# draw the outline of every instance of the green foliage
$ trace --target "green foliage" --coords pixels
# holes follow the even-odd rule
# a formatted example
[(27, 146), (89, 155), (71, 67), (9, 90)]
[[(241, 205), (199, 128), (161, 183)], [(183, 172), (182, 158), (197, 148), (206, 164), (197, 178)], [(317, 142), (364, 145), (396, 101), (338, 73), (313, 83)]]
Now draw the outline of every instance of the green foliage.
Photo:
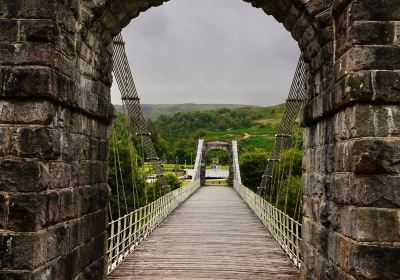
[(266, 166), (268, 155), (267, 153), (258, 150), (256, 151), (250, 151), (243, 153), (240, 157), (240, 168), (242, 180), (243, 184), (249, 188), (256, 192), (259, 185), (261, 181)]
[(195, 149), (198, 139), (202, 138), (206, 140), (240, 140), (240, 146), (241, 152), (258, 149), (269, 149), (272, 147), (275, 133), (284, 109), (283, 105), (264, 108), (260, 107), (252, 108), (240, 108), (232, 109), (226, 108), (206, 111), (184, 112), (179, 112), (171, 116), (162, 115), (151, 123), (154, 133), (160, 135), (161, 139), (153, 139), (159, 141), (164, 140), (164, 144), (159, 150), (169, 162), (175, 162), (177, 156), (179, 164), (183, 164), (185, 160), (189, 164), (191, 156), (193, 160), (195, 153)]
[[(268, 156), (274, 145), (275, 135), (284, 110), (284, 105), (265, 108), (260, 107), (250, 108), (225, 108), (214, 110), (186, 112), (179, 112), (173, 115), (161, 115), (156, 119), (148, 122), (149, 127), (157, 153), (161, 159), (165, 160), (164, 169), (170, 171), (166, 176), (167, 181), (173, 190), (181, 186), (181, 182), (173, 172), (177, 170), (176, 160), (178, 163), (178, 168), (186, 162), (188, 165), (195, 161), (197, 141), (200, 137), (206, 140), (239, 140), (240, 165), (243, 184), (256, 191), (266, 166)], [(120, 196), (119, 211), (123, 214), (134, 209), (134, 194), (132, 190), (135, 183), (137, 186), (137, 197), (135, 201), (136, 208), (156, 199), (161, 195), (160, 188), (154, 183), (145, 183), (143, 178), (152, 172), (147, 164), (143, 169), (139, 168), (144, 162), (140, 140), (130, 128), (129, 117), (119, 112), (115, 121), (114, 127), (115, 133), (111, 133), (110, 139), (109, 174), (109, 183), (112, 189), (111, 207), (114, 214), (118, 212), (118, 205), (117, 192)], [(282, 177), (282, 183), (277, 204), (280, 209), (284, 210), (286, 194), (289, 198), (286, 206), (288, 213), (294, 213), (295, 204), (301, 185), (302, 140), (298, 140), (295, 148), (283, 152), (279, 166), (283, 170), (292, 170), (293, 177), (289, 179), (286, 175)], [(227, 154), (222, 151), (212, 151), (205, 156), (208, 165), (212, 158), (219, 157), (221, 165), (227, 165), (229, 161)], [(124, 180), (125, 194), (128, 210), (125, 206), (125, 200), (122, 194), (122, 180)], [(121, 173), (117, 173), (116, 163), (121, 166)], [(276, 190), (273, 197), (277, 196)], [(133, 140), (133, 146), (129, 143)]]
[[(302, 182), (302, 176), (293, 176), (291, 177), (285, 178), (282, 182), (281, 186), (280, 191), (277, 207), (283, 211), (285, 211), (291, 217), (298, 218), (302, 209), (299, 209), (298, 200), (300, 194), (301, 196)], [(286, 205), (285, 207), (285, 203), (287, 203)]]
[[(110, 133), (109, 140), (108, 178), (108, 182), (110, 186), (112, 195), (110, 204), (113, 214), (116, 215), (119, 213), (124, 214), (128, 213), (140, 205), (144, 205), (145, 201), (137, 198), (143, 198), (144, 184), (136, 162), (138, 155), (136, 148), (132, 145), (130, 145), (129, 139), (134, 140), (134, 134), (129, 132), (129, 127), (128, 118), (122, 114), (118, 114), (113, 127)], [(136, 187), (136, 193), (133, 192), (134, 184)]]
[(182, 181), (173, 173), (166, 173), (165, 176), (166, 180), (168, 184), (171, 188), (173, 190), (174, 190), (181, 187), (182, 185)]
[(221, 150), (215, 150), (207, 153), (205, 162), (206, 162), (207, 165), (209, 165), (212, 163), (212, 159), (214, 158), (218, 158), (219, 160), (219, 164), (222, 165), (228, 165), (229, 163), (229, 158), (226, 152)]

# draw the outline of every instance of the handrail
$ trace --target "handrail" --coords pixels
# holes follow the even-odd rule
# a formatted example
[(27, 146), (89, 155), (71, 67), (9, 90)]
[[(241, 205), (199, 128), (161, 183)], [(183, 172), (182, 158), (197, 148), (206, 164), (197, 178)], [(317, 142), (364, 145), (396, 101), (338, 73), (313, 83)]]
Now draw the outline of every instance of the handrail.
[(279, 245), (298, 269), (300, 269), (301, 264), (300, 253), (301, 229), (302, 225), (274, 206), (245, 186), (234, 179), (234, 188), (261, 221)]
[(195, 192), (200, 186), (200, 166), (202, 153), (203, 141), (199, 140), (195, 171), (192, 182), (188, 186), (179, 188), (161, 197), (157, 200), (149, 204), (115, 220), (110, 222), (108, 230), (107, 265), (107, 274), (109, 274), (127, 257), (149, 236), (168, 215)]
[(298, 269), (300, 269), (301, 264), (300, 251), (301, 231), (302, 225), (298, 222), (271, 204), (253, 191), (243, 185), (241, 181), (237, 145), (237, 141), (232, 141), (234, 170), (234, 188), (237, 192), (261, 221), (279, 245)]

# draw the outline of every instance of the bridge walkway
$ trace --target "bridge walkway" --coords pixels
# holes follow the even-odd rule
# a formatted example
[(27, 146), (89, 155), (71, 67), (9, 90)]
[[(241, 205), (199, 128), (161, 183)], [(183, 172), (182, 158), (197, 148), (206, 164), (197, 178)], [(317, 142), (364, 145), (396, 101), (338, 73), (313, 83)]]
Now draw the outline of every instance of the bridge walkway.
[(107, 280), (122, 279), (186, 279), (299, 279), (298, 271), (282, 251), (259, 220), (242, 200), (233, 188), (212, 186), (201, 188), (191, 197), (179, 207), (136, 249), (134, 253), (130, 256), (108, 276)]

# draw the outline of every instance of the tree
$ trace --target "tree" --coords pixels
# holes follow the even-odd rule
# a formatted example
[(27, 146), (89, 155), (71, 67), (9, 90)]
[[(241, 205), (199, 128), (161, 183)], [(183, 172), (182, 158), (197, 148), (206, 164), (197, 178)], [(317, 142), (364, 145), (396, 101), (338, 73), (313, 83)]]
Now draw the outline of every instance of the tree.
[(168, 184), (171, 188), (171, 190), (174, 190), (180, 188), (182, 185), (182, 183), (180, 179), (173, 173), (166, 173), (165, 176), (165, 178)]
[(257, 150), (243, 153), (240, 158), (240, 168), (242, 181), (245, 186), (251, 189), (256, 192), (261, 180), (266, 167), (267, 157), (267, 153)]

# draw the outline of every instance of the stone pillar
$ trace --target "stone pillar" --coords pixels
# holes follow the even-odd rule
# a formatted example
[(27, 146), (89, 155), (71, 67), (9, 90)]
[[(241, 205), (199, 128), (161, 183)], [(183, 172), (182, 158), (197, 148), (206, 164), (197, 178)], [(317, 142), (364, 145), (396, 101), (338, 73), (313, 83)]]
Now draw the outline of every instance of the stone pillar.
[(304, 118), (307, 126), (305, 138), (304, 179), (305, 183), (303, 201), (302, 255), (304, 262), (301, 271), (301, 279), (400, 279), (400, 84), (400, 50), (399, 46), (400, 14), (400, 0), (350, 0), (348, 1), (337, 1), (333, 8), (334, 32), (335, 37), (333, 56), (334, 73), (332, 75), (333, 86), (324, 88), (324, 81), (330, 77), (322, 72), (316, 74), (311, 82), (315, 88), (321, 91), (310, 94)]
[(84, 39), (93, 45), (86, 44), (77, 36), (80, 14), (79, 0), (47, 0), (41, 1), (25, 0), (0, 0), (0, 237), (0, 279), (103, 279), (105, 267), (104, 257), (106, 246), (107, 206), (109, 195), (106, 172), (107, 142), (107, 128), (113, 113), (109, 98), (110, 76), (101, 71), (102, 64), (109, 61), (110, 55), (109, 50), (98, 50), (94, 40)]

